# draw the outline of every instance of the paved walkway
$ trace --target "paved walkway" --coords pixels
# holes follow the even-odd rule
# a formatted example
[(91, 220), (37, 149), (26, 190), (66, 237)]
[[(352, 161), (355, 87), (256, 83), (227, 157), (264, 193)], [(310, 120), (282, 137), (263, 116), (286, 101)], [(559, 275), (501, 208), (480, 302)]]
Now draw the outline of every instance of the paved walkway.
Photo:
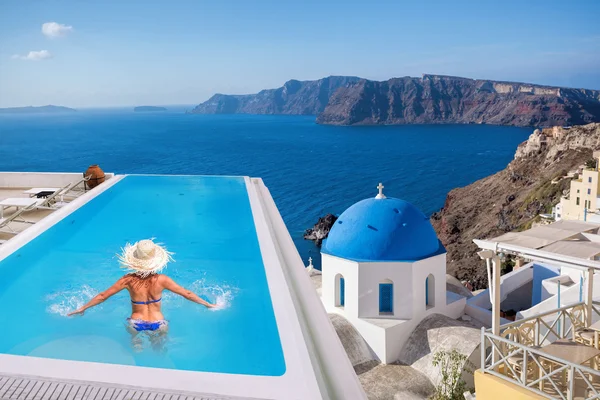
[(72, 382), (24, 376), (9, 376), (0, 374), (0, 400), (7, 400), (133, 400), (244, 400), (240, 398), (225, 397), (207, 394), (189, 394), (149, 390), (138, 388), (118, 386), (84, 382)]

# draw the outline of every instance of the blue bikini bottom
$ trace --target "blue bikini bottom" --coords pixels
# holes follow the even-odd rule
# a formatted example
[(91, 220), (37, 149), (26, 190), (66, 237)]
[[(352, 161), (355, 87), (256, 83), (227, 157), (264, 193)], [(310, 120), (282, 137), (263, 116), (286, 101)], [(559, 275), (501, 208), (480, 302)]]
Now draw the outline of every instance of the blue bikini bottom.
[(129, 326), (139, 332), (142, 331), (155, 331), (163, 328), (163, 329), (167, 327), (168, 323), (166, 320), (150, 321), (146, 321), (138, 319), (134, 319), (128, 318), (127, 322)]

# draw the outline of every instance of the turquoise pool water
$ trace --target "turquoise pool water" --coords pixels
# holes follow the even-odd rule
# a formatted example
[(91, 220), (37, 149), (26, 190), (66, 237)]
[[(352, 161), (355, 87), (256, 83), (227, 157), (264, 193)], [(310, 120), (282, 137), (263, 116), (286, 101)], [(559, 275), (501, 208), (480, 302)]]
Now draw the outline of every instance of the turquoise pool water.
[[(263, 263), (244, 179), (232, 177), (166, 176), (128, 176), (0, 262), (0, 313), (3, 324), (0, 334), (0, 353), (61, 359), (222, 373), (275, 376), (282, 375), (286, 368)], [(218, 310), (210, 310), (166, 292), (163, 298), (163, 311), (170, 324), (169, 336), (163, 349), (153, 349), (147, 340), (141, 353), (133, 349), (123, 323), (130, 312), (129, 295), (123, 291), (80, 317), (65, 317), (67, 312), (79, 306), (112, 284), (123, 274), (115, 255), (125, 243), (153, 237), (173, 251), (176, 262), (169, 265), (165, 272), (182, 285), (219, 304)]]

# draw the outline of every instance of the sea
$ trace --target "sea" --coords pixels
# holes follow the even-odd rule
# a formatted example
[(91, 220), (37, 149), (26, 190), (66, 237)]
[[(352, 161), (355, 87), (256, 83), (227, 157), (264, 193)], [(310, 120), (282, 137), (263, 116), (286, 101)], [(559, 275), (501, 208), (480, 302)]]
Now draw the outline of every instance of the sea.
[(468, 184), (503, 169), (512, 159), (517, 146), (533, 132), (531, 128), (479, 125), (331, 126), (315, 124), (315, 116), (210, 115), (185, 114), (185, 107), (171, 107), (165, 112), (133, 112), (133, 108), (83, 109), (73, 113), (14, 115), (0, 115), (0, 171), (84, 172), (90, 164), (99, 164), (104, 171), (120, 174), (167, 174), (244, 175), (262, 178), (270, 191), (304, 262), (311, 256), (315, 265), (320, 268), (319, 250), (312, 242), (303, 239), (303, 233), (327, 213), (339, 214), (358, 200), (376, 196), (378, 183), (383, 182), (385, 196), (402, 198), (412, 203), (428, 215), (442, 208), (448, 191)]

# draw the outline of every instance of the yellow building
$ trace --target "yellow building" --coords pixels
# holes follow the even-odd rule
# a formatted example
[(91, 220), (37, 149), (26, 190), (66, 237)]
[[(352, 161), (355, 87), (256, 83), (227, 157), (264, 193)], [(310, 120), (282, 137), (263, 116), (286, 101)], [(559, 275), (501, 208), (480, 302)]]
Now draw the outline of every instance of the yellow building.
[(555, 215), (556, 219), (578, 220), (594, 222), (600, 222), (600, 200), (599, 196), (600, 190), (600, 184), (598, 166), (600, 163), (600, 152), (594, 152), (594, 157), (596, 164), (596, 168), (584, 168), (578, 179), (571, 180), (570, 193), (568, 198), (562, 198), (560, 203), (555, 207)]

